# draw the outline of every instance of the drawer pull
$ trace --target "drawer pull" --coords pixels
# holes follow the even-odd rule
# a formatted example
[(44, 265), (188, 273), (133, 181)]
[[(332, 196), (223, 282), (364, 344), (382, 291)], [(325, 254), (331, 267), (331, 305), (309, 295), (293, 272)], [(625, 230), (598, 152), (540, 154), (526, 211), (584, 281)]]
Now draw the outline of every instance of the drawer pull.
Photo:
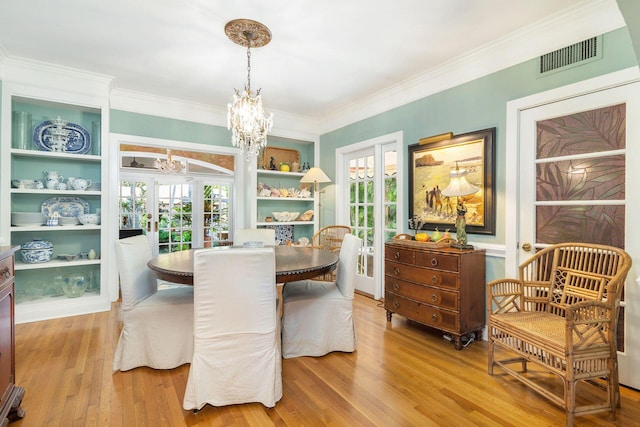
[(437, 313), (433, 313), (431, 317), (434, 322), (438, 322), (439, 321), (439, 317)]
[(394, 257), (397, 260), (399, 260), (401, 256), (399, 252), (395, 252)]
[(438, 283), (438, 276), (434, 275), (433, 275), (431, 279), (431, 282), (434, 284)]
[(4, 276), (4, 278), (10, 278), (11, 276), (10, 269), (7, 267), (5, 267), (0, 273), (0, 275)]
[(401, 286), (397, 283), (394, 283), (393, 288), (395, 291), (399, 291), (400, 287)]
[(394, 267), (394, 274), (398, 276), (399, 274), (400, 276), (400, 269), (398, 267)]
[(432, 302), (437, 302), (438, 300), (438, 295), (434, 293), (433, 295), (432, 293)]
[(438, 262), (437, 257), (436, 259), (435, 257), (431, 259), (431, 265), (434, 266), (434, 267), (438, 265)]
[(395, 309), (398, 309), (400, 305), (401, 304), (397, 301), (394, 301), (394, 305), (393, 303)]

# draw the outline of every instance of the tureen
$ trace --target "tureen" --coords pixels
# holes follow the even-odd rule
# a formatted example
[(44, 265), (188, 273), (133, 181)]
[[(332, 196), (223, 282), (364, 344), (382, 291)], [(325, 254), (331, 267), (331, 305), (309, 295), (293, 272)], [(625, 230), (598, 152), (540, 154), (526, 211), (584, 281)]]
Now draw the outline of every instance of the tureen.
[(33, 241), (25, 243), (21, 245), (21, 254), (22, 258), (25, 263), (35, 263), (48, 262), (53, 254), (53, 245), (51, 242), (38, 239), (34, 239)]

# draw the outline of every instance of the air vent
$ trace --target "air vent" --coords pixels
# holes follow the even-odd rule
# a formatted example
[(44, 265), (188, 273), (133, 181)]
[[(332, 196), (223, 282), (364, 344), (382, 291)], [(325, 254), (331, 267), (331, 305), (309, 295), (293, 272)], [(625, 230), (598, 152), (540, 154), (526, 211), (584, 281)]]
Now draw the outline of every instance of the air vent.
[(541, 56), (540, 59), (540, 74), (567, 68), (577, 65), (581, 65), (592, 60), (600, 58), (601, 54), (601, 41), (599, 36), (582, 41), (570, 46), (559, 49)]

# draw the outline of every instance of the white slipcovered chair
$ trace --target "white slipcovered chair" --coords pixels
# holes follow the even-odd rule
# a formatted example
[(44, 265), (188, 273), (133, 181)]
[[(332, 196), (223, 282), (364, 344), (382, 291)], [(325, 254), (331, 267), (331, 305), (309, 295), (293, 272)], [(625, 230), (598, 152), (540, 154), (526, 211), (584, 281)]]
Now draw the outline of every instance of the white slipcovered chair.
[(282, 396), (282, 367), (279, 320), (277, 309), (274, 248), (216, 248), (197, 250), (194, 255), (194, 352), (189, 372), (183, 404), (184, 409), (198, 411), (208, 404), (215, 406), (255, 402), (259, 402), (268, 407), (273, 407)]
[(158, 290), (156, 275), (147, 267), (147, 262), (153, 257), (147, 236), (140, 235), (116, 241), (116, 256), (119, 273), (122, 298), (121, 307), (121, 316), (123, 326), (115, 352), (112, 367), (114, 371), (124, 371), (143, 366), (159, 369), (171, 369), (191, 361), (193, 350), (193, 290), (191, 286), (182, 286)]
[(354, 352), (356, 345), (356, 334), (353, 313), (354, 285), (359, 251), (362, 240), (348, 233), (344, 238), (340, 251), (335, 282), (312, 280), (295, 281), (285, 284), (283, 291), (282, 346), (283, 358), (291, 358), (301, 356), (321, 356), (333, 351)]
[(256, 242), (254, 241), (262, 242), (267, 246), (271, 246), (275, 245), (275, 229), (259, 228), (253, 229), (239, 229), (235, 230), (233, 238), (233, 242), (234, 246), (243, 246), (244, 243), (249, 242)]

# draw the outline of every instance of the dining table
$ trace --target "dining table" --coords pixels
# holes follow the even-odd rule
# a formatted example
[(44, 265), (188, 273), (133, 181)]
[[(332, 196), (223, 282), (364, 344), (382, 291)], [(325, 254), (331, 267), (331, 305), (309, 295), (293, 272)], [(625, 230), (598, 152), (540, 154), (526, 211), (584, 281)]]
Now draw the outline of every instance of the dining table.
[[(296, 246), (276, 245), (275, 250), (276, 274), (276, 283), (284, 283), (312, 278), (330, 272), (335, 269), (339, 259), (338, 253), (307, 246)], [(194, 253), (197, 249), (190, 249), (181, 251), (161, 254), (151, 259), (147, 264), (150, 269), (154, 271), (159, 279), (181, 284), (193, 285)], [(205, 248), (203, 250), (237, 250), (241, 247), (225, 246), (221, 247)]]

